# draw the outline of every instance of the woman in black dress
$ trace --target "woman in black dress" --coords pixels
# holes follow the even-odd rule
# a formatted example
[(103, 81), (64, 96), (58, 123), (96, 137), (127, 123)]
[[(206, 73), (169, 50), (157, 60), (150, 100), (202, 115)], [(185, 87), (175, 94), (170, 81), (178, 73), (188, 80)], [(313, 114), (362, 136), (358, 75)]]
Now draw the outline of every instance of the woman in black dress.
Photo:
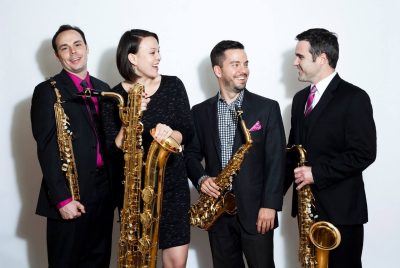
[[(121, 75), (125, 80), (111, 90), (120, 94), (127, 100), (127, 93), (135, 82), (144, 85), (145, 93), (142, 99), (142, 121), (144, 128), (142, 135), (144, 150), (146, 154), (153, 139), (149, 130), (156, 127), (155, 139), (160, 141), (170, 136), (182, 145), (193, 134), (191, 126), (190, 106), (185, 88), (181, 80), (175, 76), (160, 75), (158, 71), (161, 58), (159, 49), (158, 36), (154, 33), (143, 30), (134, 29), (124, 33), (120, 40), (117, 51), (117, 66)], [(190, 239), (190, 229), (188, 212), (190, 205), (190, 192), (182, 154), (171, 154), (168, 160), (164, 180), (162, 212), (160, 223), (159, 246), (162, 251), (163, 267), (185, 267), (188, 253), (188, 246)], [(104, 102), (103, 111), (103, 121), (105, 129), (108, 150), (111, 156), (114, 178), (120, 186), (123, 179), (123, 171), (124, 161), (122, 155), (121, 147), (123, 133), (116, 103), (112, 98)], [(117, 192), (119, 207), (122, 207), (123, 185)]]

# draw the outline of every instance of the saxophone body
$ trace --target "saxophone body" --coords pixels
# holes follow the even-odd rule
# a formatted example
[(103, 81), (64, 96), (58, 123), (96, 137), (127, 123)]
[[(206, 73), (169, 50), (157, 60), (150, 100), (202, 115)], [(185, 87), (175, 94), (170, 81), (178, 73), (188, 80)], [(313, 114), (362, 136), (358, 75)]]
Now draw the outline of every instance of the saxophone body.
[(236, 213), (235, 195), (230, 191), (234, 177), (240, 169), (242, 163), (246, 154), (252, 145), (252, 141), (250, 133), (246, 126), (242, 116), (242, 112), (240, 109), (237, 113), (239, 118), (242, 131), (244, 132), (246, 141), (231, 158), (228, 163), (215, 179), (215, 182), (220, 189), (220, 195), (217, 199), (201, 192), (199, 198), (196, 203), (192, 205), (189, 212), (190, 216), (190, 224), (205, 230), (208, 230), (223, 213), (227, 213), (233, 215)]
[(73, 150), (72, 139), (73, 134), (69, 127), (70, 125), (69, 119), (64, 110), (62, 106), (61, 94), (56, 86), (56, 80), (51, 79), (50, 83), (55, 93), (56, 97), (56, 101), (54, 105), (55, 116), (57, 135), (57, 139), (60, 157), (62, 164), (61, 168), (65, 175), (68, 187), (71, 194), (73, 200), (79, 201), (80, 199), (77, 169)]
[[(303, 268), (327, 268), (329, 259), (329, 251), (335, 249), (340, 244), (341, 238), (339, 230), (332, 224), (326, 221), (317, 221), (318, 216), (314, 215), (315, 207), (315, 200), (309, 184), (298, 190), (298, 210), (299, 240), (299, 260)], [(293, 152), (298, 153), (299, 157), (298, 166), (306, 166), (306, 150), (300, 145), (294, 145), (286, 150), (289, 152)]]
[[(157, 261), (159, 222), (161, 215), (162, 204), (163, 182), (166, 164), (170, 153), (178, 153), (182, 151), (181, 146), (174, 139), (170, 137), (160, 143), (154, 140), (150, 146), (145, 164), (143, 164), (144, 149), (142, 143), (143, 124), (141, 122), (142, 113), (141, 108), (141, 100), (144, 89), (143, 85), (135, 83), (128, 93), (128, 102), (126, 108), (124, 105), (124, 100), (122, 96), (113, 92), (100, 92), (101, 96), (116, 98), (118, 101), (119, 115), (125, 130), (122, 147), (124, 155), (124, 192), (123, 207), (121, 211), (119, 247), (118, 250), (118, 267), (131, 268), (155, 268)], [(151, 132), (153, 137), (154, 128)], [(144, 179), (142, 174), (144, 170)]]

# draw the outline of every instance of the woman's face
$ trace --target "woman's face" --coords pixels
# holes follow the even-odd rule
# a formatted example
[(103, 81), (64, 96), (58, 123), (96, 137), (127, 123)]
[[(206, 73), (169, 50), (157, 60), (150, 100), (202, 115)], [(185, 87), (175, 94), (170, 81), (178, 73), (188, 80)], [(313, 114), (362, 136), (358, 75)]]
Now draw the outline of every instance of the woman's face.
[(148, 78), (152, 79), (159, 76), (159, 65), (161, 58), (159, 45), (157, 41), (154, 37), (144, 37), (141, 42), (137, 53), (128, 55), (130, 61), (133, 65), (136, 74), (142, 78)]

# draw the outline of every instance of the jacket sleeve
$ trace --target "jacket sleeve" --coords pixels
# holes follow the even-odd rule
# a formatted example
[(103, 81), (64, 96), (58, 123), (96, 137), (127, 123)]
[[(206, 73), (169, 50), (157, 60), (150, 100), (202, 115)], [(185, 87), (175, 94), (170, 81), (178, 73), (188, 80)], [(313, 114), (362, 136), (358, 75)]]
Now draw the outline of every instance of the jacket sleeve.
[(261, 207), (272, 208), (277, 210), (281, 210), (283, 201), (283, 190), (285, 175), (285, 144), (286, 144), (283, 124), (281, 115), (279, 105), (276, 101), (273, 101), (266, 126), (266, 139), (264, 167), (265, 169), (265, 178), (263, 186), (264, 189), (261, 203)]
[(201, 163), (204, 155), (201, 149), (199, 138), (200, 132), (199, 127), (196, 123), (195, 107), (191, 112), (193, 120), (191, 126), (193, 130), (193, 135), (188, 139), (184, 148), (184, 158), (188, 176), (192, 183), (197, 190), (198, 186), (198, 180), (204, 175), (206, 175), (204, 168)]
[(175, 105), (174, 121), (172, 125), (171, 124), (172, 129), (179, 131), (182, 135), (182, 145), (186, 143), (186, 141), (192, 137), (193, 133), (193, 128), (191, 122), (190, 104), (185, 87), (183, 83), (180, 79), (176, 77), (175, 92), (170, 98), (174, 98), (173, 102)]
[(371, 164), (376, 159), (376, 129), (373, 117), (373, 112), (371, 103), (369, 97), (365, 91), (359, 90), (357, 93), (351, 96), (351, 102), (347, 107), (344, 131), (344, 148), (341, 153), (336, 153), (330, 157), (322, 157), (312, 163), (312, 172), (315, 179), (316, 186), (320, 189), (322, 189), (347, 178), (351, 178), (354, 174), (359, 174)]

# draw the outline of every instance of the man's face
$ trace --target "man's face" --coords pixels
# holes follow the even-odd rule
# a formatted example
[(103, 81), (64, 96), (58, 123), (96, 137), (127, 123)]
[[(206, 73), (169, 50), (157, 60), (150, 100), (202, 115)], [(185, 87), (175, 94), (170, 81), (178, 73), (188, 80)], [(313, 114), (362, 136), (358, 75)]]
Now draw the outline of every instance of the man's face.
[(248, 61), (246, 53), (243, 49), (230, 49), (225, 51), (225, 58), (222, 64), (222, 67), (218, 66), (214, 66), (214, 71), (220, 81), (221, 89), (230, 92), (239, 92), (245, 88), (248, 78), (249, 74)]
[(61, 64), (63, 68), (67, 71), (77, 75), (82, 78), (86, 76), (87, 70), (87, 63), (88, 49), (81, 35), (77, 31), (73, 30), (62, 31), (57, 37), (56, 40), (56, 46), (57, 52), (55, 53)]
[(321, 70), (321, 66), (319, 63), (320, 61), (318, 56), (314, 62), (312, 55), (309, 51), (310, 49), (310, 43), (307, 41), (299, 41), (296, 46), (295, 55), (295, 59), (293, 65), (297, 67), (298, 71), (298, 80), (300, 81), (314, 83), (318, 80), (319, 74)]

